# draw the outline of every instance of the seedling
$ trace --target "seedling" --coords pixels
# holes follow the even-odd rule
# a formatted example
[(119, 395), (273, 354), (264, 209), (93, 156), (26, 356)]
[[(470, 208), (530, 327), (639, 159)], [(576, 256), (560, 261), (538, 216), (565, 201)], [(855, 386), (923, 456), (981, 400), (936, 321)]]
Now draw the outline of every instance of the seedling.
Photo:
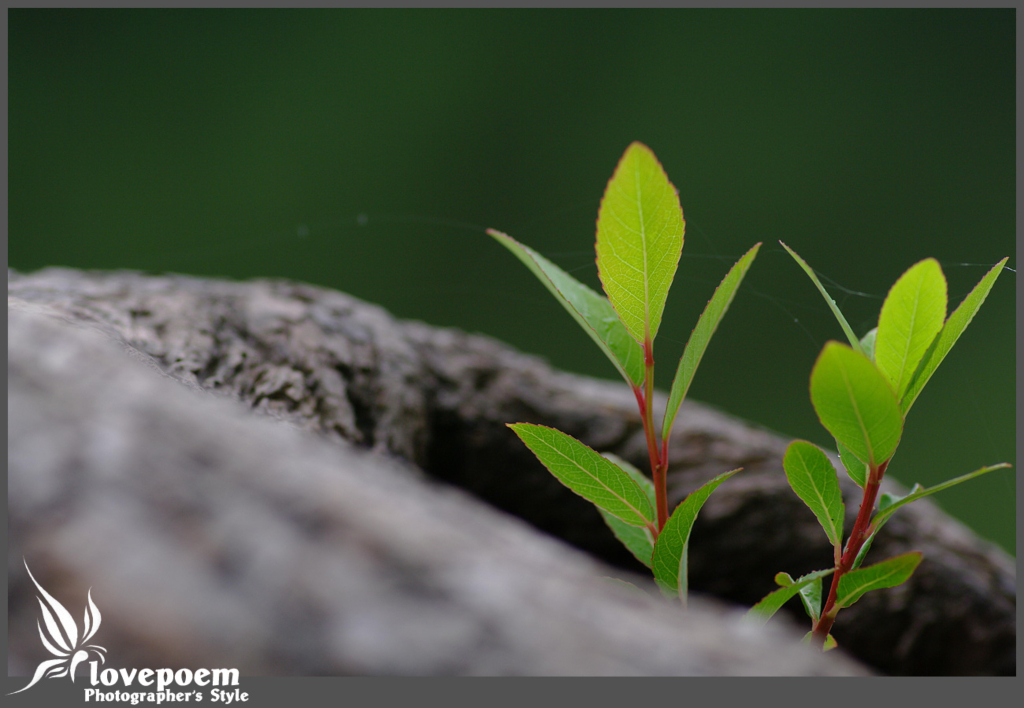
[(487, 232), (528, 267), (607, 356), (632, 389), (638, 405), (649, 452), (651, 479), (610, 453), (603, 456), (567, 434), (545, 426), (523, 423), (509, 425), (546, 468), (570, 490), (594, 503), (618, 539), (650, 569), (662, 590), (687, 602), (687, 543), (696, 515), (710, 494), (739, 469), (720, 474), (689, 495), (669, 516), (666, 489), (669, 440), (672, 424), (711, 338), (762, 244), (758, 243), (732, 267), (708, 303), (686, 345), (673, 382), (659, 438), (653, 416), (654, 340), (658, 332), (667, 295), (676, 271), (684, 240), (685, 221), (676, 190), (650, 149), (636, 141), (626, 149), (605, 191), (598, 213), (596, 247), (598, 273), (607, 298), (578, 281), (539, 254), (505, 234), (492, 229)]
[[(756, 604), (747, 615), (763, 624), (791, 598), (798, 595), (813, 625), (806, 639), (827, 650), (837, 645), (830, 632), (839, 609), (849, 606), (871, 590), (898, 586), (910, 578), (923, 557), (920, 552), (908, 552), (864, 568), (860, 566), (877, 533), (900, 507), (983, 474), (1011, 466), (1005, 463), (989, 466), (926, 489), (916, 484), (905, 497), (882, 494), (875, 512), (879, 486), (900, 441), (906, 415), (929, 379), (978, 311), (1008, 259), (996, 263), (947, 320), (947, 284), (939, 263), (930, 257), (914, 265), (897, 280), (882, 305), (878, 325), (859, 340), (810, 267), (786, 245), (782, 244), (821, 291), (849, 340), (849, 346), (832, 340), (826, 343), (813, 368), (810, 379), (810, 398), (821, 423), (835, 438), (838, 454), (850, 478), (864, 491), (855, 523), (843, 547), (844, 506), (835, 469), (823, 450), (809, 442), (798, 440), (789, 445), (782, 464), (792, 489), (815, 514), (834, 548), (834, 566), (794, 579), (782, 572), (774, 578), (781, 587)], [(831, 575), (831, 587), (822, 608), (822, 579)]]

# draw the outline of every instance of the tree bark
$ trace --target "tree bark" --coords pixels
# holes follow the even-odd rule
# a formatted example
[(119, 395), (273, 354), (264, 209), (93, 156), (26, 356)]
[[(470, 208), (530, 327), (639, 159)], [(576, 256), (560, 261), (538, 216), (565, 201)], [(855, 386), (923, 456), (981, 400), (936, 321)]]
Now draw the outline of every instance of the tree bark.
[[(561, 539), (628, 574), (648, 572), (619, 545), (591, 505), (562, 487), (504, 425), (521, 421), (555, 426), (598, 450), (614, 452), (644, 469), (646, 449), (634, 398), (626, 386), (568, 374), (486, 337), (394, 319), (381, 309), (331, 290), (285, 281), (228, 282), (176, 276), (154, 277), (131, 273), (92, 273), (52, 269), (29, 275), (9, 274), (9, 302), (16, 312), (38, 306), (66, 320), (100, 331), (154, 371), (192, 388), (223, 396), (298, 428), (316, 432), (339, 449), (352, 445), (373, 450), (378, 457), (407, 463)], [(833, 631), (841, 649), (880, 672), (894, 674), (1015, 674), (1015, 565), (1012, 559), (925, 500), (901, 510), (878, 535), (867, 563), (908, 550), (924, 551), (924, 560), (908, 584), (872, 593), (840, 614)], [(778, 570), (795, 575), (829, 566), (833, 552), (814, 517), (787, 486), (780, 462), (788, 441), (699, 404), (686, 401), (676, 421), (670, 451), (670, 506), (714, 474), (740, 466), (745, 469), (712, 495), (698, 519), (690, 545), (690, 586), (693, 591), (747, 607), (772, 590)], [(853, 484), (844, 481), (844, 492), (855, 498)], [(803, 615), (795, 600), (787, 610)]]

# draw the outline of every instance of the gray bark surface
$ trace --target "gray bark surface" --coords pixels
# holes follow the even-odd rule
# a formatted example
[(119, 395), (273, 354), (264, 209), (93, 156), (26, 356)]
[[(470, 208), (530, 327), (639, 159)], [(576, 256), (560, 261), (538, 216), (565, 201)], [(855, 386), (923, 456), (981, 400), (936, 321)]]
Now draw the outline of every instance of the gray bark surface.
[[(203, 572), (195, 568), (197, 584), (240, 583), (233, 593), (251, 594), (253, 631), (276, 636), (286, 628), (309, 627), (314, 636), (331, 635), (312, 650), (289, 633), (297, 647), (290, 656), (274, 658), (272, 648), (251, 657), (262, 672), (387, 673), (812, 673), (819, 669), (770, 668), (758, 665), (751, 654), (726, 669), (727, 662), (701, 664), (692, 647), (680, 653), (691, 657), (690, 663), (677, 659), (646, 664), (626, 658), (639, 650), (629, 641), (594, 663), (547, 657), (532, 664), (505, 663), (480, 650), (481, 635), (491, 636), (498, 647), (514, 644), (508, 637), (516, 633), (494, 618), (490, 635), (471, 619), (499, 611), (496, 600), (473, 600), (469, 591), (450, 578), (442, 591), (429, 587), (437, 580), (417, 581), (421, 570), (431, 579), (437, 574), (429, 542), (420, 543), (406, 560), (419, 570), (400, 573), (404, 579), (382, 584), (386, 589), (426, 581), (428, 587), (415, 589), (429, 597), (459, 592), (459, 601), (430, 616), (449, 618), (424, 628), (412, 623), (422, 646), (447, 641), (468, 650), (463, 654), (426, 651), (422, 658), (389, 659), (378, 665), (360, 664), (348, 643), (335, 615), (349, 612), (367, 597), (391, 597), (375, 585), (382, 579), (371, 571), (362, 590), (356, 590), (330, 620), (325, 620), (321, 587), (327, 580), (306, 567), (311, 551), (291, 549), (282, 539), (270, 544), (281, 556), (253, 548), (217, 560), (218, 543), (206, 538), (215, 527), (225, 534), (232, 523), (259, 528), (254, 519), (266, 519), (270, 528), (293, 526), (288, 534), (311, 525), (306, 545), (314, 544), (317, 553), (344, 554), (348, 548), (366, 566), (364, 542), (369, 546), (394, 544), (410, 552), (399, 535), (428, 536), (395, 521), (406, 516), (438, 518), (428, 512), (430, 501), (409, 502), (403, 509), (376, 519), (373, 533), (365, 529), (362, 520), (341, 522), (356, 510), (342, 504), (340, 512), (327, 504), (308, 506), (312, 501), (350, 495), (326, 492), (332, 483), (327, 462), (306, 462), (306, 456), (345, 458), (344, 467), (383, 469), (382, 478), (400, 465), (406, 478), (418, 474), (459, 487), (496, 508), (509, 513), (615, 567), (625, 576), (647, 571), (620, 547), (591, 506), (559, 484), (504, 425), (510, 422), (524, 421), (556, 426), (599, 450), (614, 452), (644, 468), (646, 451), (632, 393), (622, 385), (556, 372), (539, 359), (521, 354), (489, 338), (412, 322), (398, 322), (381, 309), (334, 291), (291, 282), (261, 281), (238, 283), (176, 276), (154, 277), (125, 272), (97, 273), (52, 269), (29, 275), (9, 273), (9, 372), (11, 424), (9, 458), (12, 481), (16, 473), (24, 475), (25, 491), (10, 483), (13, 540), (8, 558), (20, 559), (14, 544), (21, 543), (48, 558), (57, 555), (59, 535), (70, 549), (78, 538), (78, 552), (65, 551), (50, 573), (36, 576), (58, 580), (63, 572), (71, 586), (83, 585), (86, 562), (68, 570), (69, 559), (86, 557), (82, 547), (88, 534), (36, 520), (42, 509), (51, 509), (50, 518), (76, 518), (65, 506), (72, 502), (68, 489), (95, 484), (97, 504), (104, 497), (99, 488), (113, 483), (98, 466), (97, 450), (139, 455), (150, 439), (159, 440), (165, 449), (130, 471), (118, 457), (121, 480), (131, 501), (102, 513), (93, 510), (97, 533), (123, 516), (124, 529), (130, 524), (128, 508), (142, 519), (159, 516), (160, 504), (182, 504), (183, 519), (198, 514), (205, 520), (202, 533), (176, 527), (172, 520), (166, 521), (165, 538), (153, 528), (137, 537), (162, 547), (184, 566), (208, 564)], [(976, 536), (926, 500), (901, 510), (878, 536), (868, 562), (909, 550), (923, 550), (925, 559), (911, 580), (899, 588), (867, 594), (857, 605), (840, 613), (833, 632), (842, 650), (882, 672), (896, 674), (1015, 674), (1015, 566), (1012, 558)], [(697, 521), (690, 544), (690, 581), (693, 591), (748, 606), (773, 589), (773, 575), (782, 569), (794, 575), (830, 565), (831, 549), (815, 519), (786, 485), (780, 459), (788, 441), (696, 403), (685, 402), (675, 424), (670, 454), (670, 503), (677, 503), (686, 493), (714, 474), (740, 466), (745, 469), (712, 495)], [(121, 411), (115, 415), (112, 403), (102, 402), (114, 418), (101, 418), (95, 410), (84, 408), (72, 413), (61, 412), (60, 399), (75, 387), (69, 384), (47, 390), (53, 400), (41, 403), (46, 412), (32, 411), (41, 383), (30, 379), (56, 380), (53, 374), (31, 373), (44, 360), (43, 350), (74, 351), (72, 344), (64, 344), (67, 326), (46, 342), (35, 342), (25, 350), (16, 336), (27, 339), (35, 324), (16, 332), (18, 317), (40, 319), (33, 309), (98, 332), (120, 343), (123, 351), (150, 371), (135, 377), (153, 387), (160, 385), (158, 403), (137, 396), (121, 402)], [(559, 547), (556, 554), (528, 572), (510, 593), (537, 605), (527, 587), (539, 587), (534, 580), (552, 575), (558, 567), (571, 568), (572, 581), (565, 579), (561, 589), (535, 592), (552, 603), (538, 608), (537, 628), (564, 610), (580, 621), (580, 611), (568, 609), (573, 601), (585, 602), (576, 584), (589, 585), (581, 577), (605, 572)], [(181, 416), (186, 409), (217, 405), (239, 407), (239, 403), (276, 421), (231, 420), (239, 434), (208, 450), (213, 441), (199, 433), (217, 429), (212, 421), (182, 433), (181, 422), (157, 422), (160, 415)], [(429, 493), (459, 509), (469, 507), (479, 516), (480, 531), (456, 533), (447, 526), (444, 545), (476, 543), (475, 550), (484, 558), (488, 547), (503, 547), (487, 529), (492, 524), (503, 529), (510, 522), (461, 498), (457, 505), (450, 501), (454, 492), (428, 485)], [(662, 613), (667, 611), (659, 601), (639, 598), (633, 601), (648, 603), (635, 611), (651, 624), (681, 628), (702, 610), (687, 612), (684, 620)], [(605, 627), (607, 615), (599, 623), (588, 624), (590, 635), (579, 636), (552, 623), (576, 651), (597, 643), (595, 633), (607, 630), (624, 638), (629, 631)], [(75, 372), (72, 376), (95, 383), (90, 395), (99, 396), (116, 372), (129, 367), (91, 362), (105, 373)], [(289, 517), (272, 498), (280, 491), (263, 487), (282, 483), (279, 478), (291, 481), (286, 497), (306, 500)], [(17, 598), (33, 599), (25, 575), (10, 563), (12, 608)], [(382, 642), (389, 631), (401, 631), (387, 623), (388, 612), (382, 610), (364, 632)], [(222, 499), (201, 513), (193, 507), (209, 486), (218, 486)], [(276, 615), (264, 604), (273, 593), (299, 593), (300, 599), (290, 598)], [(248, 496), (262, 501), (263, 509), (251, 499), (248, 511), (227, 492), (235, 485), (250, 489)], [(154, 421), (147, 428), (126, 410), (154, 405)], [(186, 394), (181, 384), (194, 390), (180, 410), (164, 411), (165, 402)], [(730, 615), (708, 610), (712, 624), (728, 631)], [(275, 588), (266, 588), (267, 579), (242, 581), (258, 570), (277, 577)], [(343, 647), (318, 664), (308, 657), (321, 656), (326, 641)], [(228, 580), (213, 581), (210, 573), (226, 564)], [(487, 610), (468, 610), (460, 603), (491, 602)], [(212, 393), (229, 401), (204, 401), (199, 392)], [(225, 607), (235, 595), (218, 585)], [(303, 464), (283, 461), (276, 445)], [(299, 468), (315, 470), (309, 479), (298, 480)], [(355, 455), (352, 447), (372, 450), (371, 457)], [(42, 495), (42, 508), (29, 504), (33, 494)], [(493, 649), (503, 658), (515, 653), (513, 649)], [(20, 351), (24, 372), (12, 365)], [(303, 434), (302, 443), (278, 437)], [(23, 402), (14, 406), (15, 392), (22, 389)], [(20, 405), (26, 406), (25, 418), (14, 415)], [(851, 523), (857, 504), (847, 505)], [(131, 437), (117, 427), (131, 424)], [(784, 642), (771, 650), (782, 657)], [(118, 386), (132, 392), (143, 384)], [(124, 598), (123, 602), (147, 604), (145, 600)], [(858, 498), (847, 482), (848, 499)], [(65, 451), (48, 455), (44, 451), (53, 447)], [(244, 647), (263, 646), (258, 642), (244, 641)], [(414, 562), (413, 555), (424, 554), (421, 564)], [(304, 578), (293, 585), (282, 578)], [(90, 543), (89, 548), (106, 548), (106, 544)], [(452, 659), (467, 654), (481, 659)], [(360, 476), (360, 485), (376, 475)], [(344, 584), (340, 573), (330, 581)], [(531, 544), (555, 548), (533, 539)], [(598, 594), (612, 592), (598, 583), (601, 589)], [(457, 535), (473, 539), (455, 542)], [(768, 626), (784, 624), (780, 617)], [(75, 428), (90, 425), (88, 433)], [(840, 654), (833, 651), (818, 660)]]

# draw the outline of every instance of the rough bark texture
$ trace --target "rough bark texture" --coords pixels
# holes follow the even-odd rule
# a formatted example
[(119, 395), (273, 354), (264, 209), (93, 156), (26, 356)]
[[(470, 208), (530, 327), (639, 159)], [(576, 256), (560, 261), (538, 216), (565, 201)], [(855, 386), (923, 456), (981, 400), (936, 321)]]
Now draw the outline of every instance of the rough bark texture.
[[(88, 273), (53, 269), (30, 275), (9, 274), (10, 312), (40, 307), (67, 320), (100, 330), (161, 376), (225, 397), (324, 437), (337, 455), (351, 455), (350, 444), (375, 450), (372, 466), (388, 467), (397, 458), (433, 477), (455, 485), (626, 572), (647, 572), (617, 544), (595, 510), (552, 478), (504, 425), (523, 420), (555, 426), (600, 450), (613, 451), (644, 468), (646, 452), (633, 397), (625, 386), (565, 374), (488, 338), (391, 319), (383, 310), (336, 292), (289, 282), (236, 283), (181, 277), (149, 277), (131, 273)], [(877, 538), (868, 562), (914, 548), (926, 557), (910, 582), (899, 588), (872, 593), (840, 614), (833, 632), (843, 650), (881, 672), (896, 674), (1015, 674), (1015, 564), (1005, 553), (978, 538), (925, 500), (900, 511)], [(830, 565), (831, 550), (814, 517), (786, 486), (780, 460), (788, 441), (688, 401), (676, 421), (670, 454), (671, 504), (712, 475), (740, 465), (746, 469), (712, 495), (697, 522), (689, 549), (692, 590), (748, 606), (772, 589), (775, 572), (801, 573)], [(346, 647), (321, 665), (304, 663), (292, 654), (276, 663), (264, 651), (256, 665), (272, 671), (460, 673), (735, 673), (715, 663), (676, 663), (630, 664), (624, 650), (592, 664), (547, 658), (535, 664), (502, 663), (494, 657), (468, 664), (426, 656), (368, 668)], [(288, 626), (309, 626), (344, 648), (348, 637), (317, 614), (318, 600), (291, 600), (276, 616), (268, 610), (258, 631), (276, 636)], [(42, 511), (24, 511), (11, 481), (12, 538), (48, 554), (61, 544), (35, 519)], [(47, 504), (60, 511), (76, 486), (83, 451), (57, 473), (27, 473), (26, 490), (50, 484)], [(145, 482), (170, 497), (198, 493), (207, 483), (167, 465), (164, 477)], [(449, 632), (478, 654), (481, 641), (450, 606), (450, 621), (422, 629), (421, 638)], [(334, 526), (335, 513), (318, 508), (311, 533), (318, 544), (355, 542)], [(239, 449), (260, 490), (281, 471), (260, 461), (277, 457), (253, 441), (258, 456)], [(203, 462), (219, 484), (243, 483), (240, 469), (222, 447), (215, 460)], [(51, 441), (17, 443), (28, 464), (9, 451), (12, 470), (48, 464), (34, 459)], [(52, 429), (82, 444), (72, 431), (77, 417), (64, 416), (62, 427), (49, 417), (22, 422), (29, 429)], [(282, 555), (283, 566), (263, 569), (290, 578), (309, 573), (290, 553)], [(11, 571), (12, 614), (18, 598), (32, 598), (27, 581), (15, 566)], [(87, 450), (127, 444), (123, 434), (94, 432)], [(176, 550), (182, 564), (201, 562), (193, 554), (215, 553), (200, 542)], [(270, 513), (239, 507), (229, 516), (242, 524)], [(175, 426), (150, 428), (132, 429), (136, 435), (173, 437)], [(247, 588), (248, 571), (233, 570), (230, 553), (223, 572)], [(379, 638), (393, 629), (384, 618), (363, 631)], [(637, 609), (653, 625), (664, 621), (662, 610)], [(188, 446), (168, 455), (187, 471)], [(324, 578), (310, 574), (308, 593), (322, 593)], [(746, 664), (745, 673), (773, 673), (768, 667)], [(564, 563), (564, 550), (558, 560), (543, 564), (545, 574)], [(600, 573), (573, 560), (573, 573)], [(10, 314), (11, 356), (15, 354), (14, 315)], [(9, 367), (12, 393), (20, 372)], [(402, 582), (422, 582), (412, 571)], [(459, 602), (473, 603), (462, 587)], [(484, 532), (483, 545), (496, 543)]]

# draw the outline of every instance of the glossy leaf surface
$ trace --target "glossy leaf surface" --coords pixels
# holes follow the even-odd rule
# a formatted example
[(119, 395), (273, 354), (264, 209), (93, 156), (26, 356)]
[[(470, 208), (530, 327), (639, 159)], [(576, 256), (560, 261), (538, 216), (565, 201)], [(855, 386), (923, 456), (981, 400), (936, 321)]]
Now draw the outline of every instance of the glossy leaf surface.
[(844, 445), (837, 440), (837, 451), (848, 475), (857, 485), (863, 488), (866, 483), (867, 477), (867, 467), (866, 463), (859, 459)]
[(596, 246), (598, 271), (604, 290), (630, 335), (642, 345), (647, 337), (653, 340), (658, 331), (666, 298), (675, 273), (683, 244), (685, 223), (677, 192), (651, 150), (641, 143), (634, 142), (627, 149), (608, 184), (599, 209)]
[(735, 296), (739, 286), (756, 256), (761, 244), (758, 243), (736, 262), (716, 290), (699, 319), (687, 343), (677, 369), (671, 389), (663, 424), (662, 438), (667, 438), (679, 408), (686, 395), (698, 366), (717, 327)]
[(783, 465), (789, 484), (800, 499), (808, 506), (818, 519), (833, 546), (840, 546), (842, 542), (844, 514), (845, 510), (835, 468), (822, 450), (809, 442), (798, 440), (790, 443), (784, 456)]
[(556, 478), (573, 491), (628, 524), (635, 526), (646, 526), (652, 522), (654, 512), (646, 494), (628, 474), (587, 446), (568, 435), (552, 428), (525, 423), (517, 423), (508, 425)]
[(781, 588), (767, 595), (747, 612), (746, 617), (756, 624), (763, 625), (788, 601), (797, 594), (803, 588), (812, 583), (830, 575), (834, 572), (833, 568), (816, 571), (800, 577), (789, 585)]
[(655, 544), (652, 566), (656, 579), (665, 587), (679, 596), (685, 605), (687, 593), (687, 564), (689, 536), (700, 509), (716, 488), (740, 470), (736, 469), (716, 476), (686, 497), (684, 501), (677, 506), (661, 531)]
[(513, 253), (541, 282), (555, 297), (605, 354), (628, 383), (637, 386), (643, 386), (645, 373), (642, 348), (628, 333), (607, 299), (570, 275), (532, 249), (520, 243), (508, 235), (490, 228), (487, 233)]
[(873, 565), (848, 572), (840, 578), (836, 600), (836, 607), (850, 607), (868, 591), (898, 586), (909, 579), (922, 559), (922, 553), (915, 551), (897, 556)]
[(943, 327), (946, 315), (947, 299), (947, 284), (939, 263), (932, 257), (919, 262), (906, 271), (891, 288), (882, 306), (876, 336), (874, 361), (889, 381), (899, 400), (904, 394), (919, 363), (930, 345)]
[(859, 566), (867, 552), (872, 541), (879, 531), (898, 509), (917, 500), (947, 489), (992, 471), (1011, 467), (1010, 463), (1002, 463), (984, 467), (969, 473), (928, 488), (922, 488), (916, 484), (909, 494), (900, 498), (890, 498), (887, 504), (883, 505), (880, 499), (879, 510), (872, 522), (872, 532), (859, 553), (854, 565), (855, 568)]
[[(822, 594), (822, 587), (821, 578), (815, 578), (809, 583), (805, 583), (799, 588), (798, 593), (805, 611), (814, 623), (818, 621), (820, 614)], [(777, 584), (785, 588), (793, 585), (796, 583), (788, 573), (778, 573), (775, 578)]]
[(922, 359), (921, 364), (915, 373), (900, 402), (904, 416), (911, 407), (925, 385), (971, 321), (987, 297), (1008, 259), (1004, 258), (990, 270), (967, 296), (957, 309), (952, 313)]
[[(597, 508), (604, 520), (618, 540), (640, 561), (650, 569), (654, 546), (654, 540), (650, 529), (627, 524), (599, 507)], [(632, 478), (645, 493), (653, 509), (656, 505), (656, 497), (653, 483), (634, 466), (611, 453), (602, 453), (602, 456), (614, 464)]]
[(835, 341), (830, 341), (825, 346), (814, 366), (811, 377), (811, 399), (820, 420), (833, 436), (857, 457), (873, 466), (889, 459), (894, 452), (900, 440), (903, 422), (898, 403), (891, 387), (877, 367), (861, 353)]
[(819, 618), (822, 604), (822, 578), (815, 578), (809, 583), (800, 588), (799, 593), (800, 598), (806, 612), (813, 622), (817, 622)]

